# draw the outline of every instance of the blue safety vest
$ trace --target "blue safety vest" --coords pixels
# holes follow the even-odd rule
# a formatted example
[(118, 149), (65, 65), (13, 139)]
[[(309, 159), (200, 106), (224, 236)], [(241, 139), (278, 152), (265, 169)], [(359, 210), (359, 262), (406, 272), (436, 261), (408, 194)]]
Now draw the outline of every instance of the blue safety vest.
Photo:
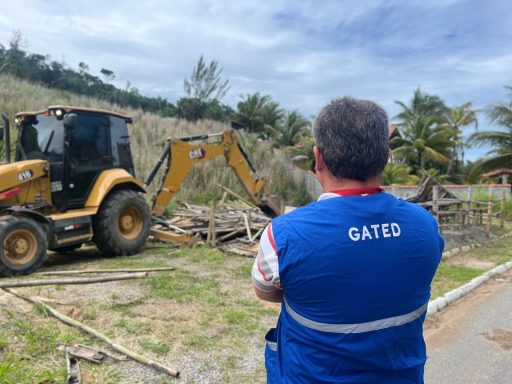
[(439, 235), (436, 222), (425, 209), (385, 193), (371, 195), (338, 197), (316, 202), (273, 220), (272, 228), (278, 256), (280, 278), (284, 299), (277, 327), (267, 334), (266, 364), (269, 383), (422, 383), (426, 354), (422, 331), (422, 327), (430, 294), (430, 285), (441, 258), (444, 241)]

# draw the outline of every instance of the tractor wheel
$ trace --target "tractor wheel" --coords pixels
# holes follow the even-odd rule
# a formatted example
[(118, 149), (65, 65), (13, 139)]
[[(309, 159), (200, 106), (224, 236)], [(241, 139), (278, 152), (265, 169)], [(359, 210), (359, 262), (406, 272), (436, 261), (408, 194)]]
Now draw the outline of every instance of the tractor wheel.
[(97, 214), (93, 220), (93, 227), (94, 235), (93, 240), (98, 248), (105, 254), (114, 256), (125, 255), (129, 255), (137, 253), (146, 241), (149, 235), (151, 224), (151, 217), (149, 207), (141, 194), (131, 190), (122, 190), (112, 192), (103, 202)]
[(29, 218), (13, 216), (5, 216), (0, 219), (0, 271), (5, 275), (17, 275), (28, 274), (41, 265), (45, 257), (48, 243), (44, 230), (37, 222)]

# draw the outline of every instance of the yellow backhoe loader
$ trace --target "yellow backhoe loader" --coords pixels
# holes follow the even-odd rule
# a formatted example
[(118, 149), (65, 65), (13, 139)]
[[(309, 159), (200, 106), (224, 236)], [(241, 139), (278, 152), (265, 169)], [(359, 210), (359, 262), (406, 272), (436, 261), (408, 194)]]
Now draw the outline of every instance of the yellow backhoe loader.
[[(150, 228), (153, 222), (157, 222), (188, 173), (196, 163), (223, 155), (228, 166), (232, 168), (253, 202), (269, 215), (278, 216), (282, 207), (268, 196), (265, 180), (258, 176), (239, 140), (237, 132), (231, 130), (222, 133), (193, 136), (177, 139), (169, 138), (159, 160), (144, 184), (135, 178), (127, 125), (132, 119), (116, 112), (68, 106), (51, 106), (41, 111), (16, 113), (15, 121), (19, 131), (15, 147), (15, 161), (11, 163), (10, 154), (9, 120), (3, 114), (4, 126), (0, 131), (0, 138), (5, 141), (6, 164), (0, 165), (0, 272), (5, 275), (27, 274), (41, 265), (48, 249), (60, 252), (71, 251), (92, 240), (103, 253), (111, 255), (130, 255), (138, 252), (150, 234), (162, 240), (184, 242), (187, 236)], [(143, 195), (165, 161), (167, 165), (163, 180), (150, 208)]]

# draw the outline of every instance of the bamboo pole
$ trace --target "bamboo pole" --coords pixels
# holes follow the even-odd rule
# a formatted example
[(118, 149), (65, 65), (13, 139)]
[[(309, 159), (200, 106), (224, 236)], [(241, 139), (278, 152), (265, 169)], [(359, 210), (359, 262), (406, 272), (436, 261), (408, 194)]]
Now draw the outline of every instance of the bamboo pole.
[(462, 225), (463, 223), (463, 228), (465, 228), (469, 226), (470, 214), (470, 203), (469, 201), (463, 203), (463, 220)]
[(503, 228), (504, 226), (505, 219), (506, 215), (506, 192), (504, 189), (502, 192), (501, 215), (500, 219), (500, 227)]
[(93, 335), (106, 343), (116, 350), (136, 361), (149, 366), (175, 377), (179, 377), (180, 372), (175, 369), (167, 367), (160, 363), (147, 358), (117, 343), (105, 335), (90, 327), (63, 314), (47, 304), (32, 297), (24, 296), (9, 289), (4, 289), (5, 291), (11, 294), (34, 304), (41, 305), (51, 314), (55, 317), (68, 325), (73, 326)]
[(432, 189), (433, 198), (432, 207), (433, 213), (436, 220), (437, 221), (439, 222), (439, 189), (438, 185), (434, 185)]
[(236, 235), (240, 234), (245, 232), (245, 228), (241, 228), (243, 229), (236, 229), (218, 238), (219, 242), (222, 242), (235, 236)]
[(97, 283), (113, 281), (144, 278), (148, 276), (148, 271), (143, 273), (137, 273), (121, 274), (102, 277), (86, 278), (80, 278), (58, 279), (50, 280), (52, 279), (42, 280), (21, 280), (15, 281), (11, 280), (4, 282), (0, 282), (0, 288), (28, 287), (33, 286), (58, 285), (92, 284)]
[(253, 235), (252, 241), (256, 240), (262, 233), (266, 227), (261, 227), (263, 228), (260, 228), (254, 236)]
[(235, 192), (220, 184), (216, 184), (220, 187), (227, 192), (231, 194), (243, 202), (251, 207), (256, 207), (254, 204), (248, 201), (241, 196)]
[(215, 245), (216, 241), (216, 227), (215, 229), (216, 223), (215, 224), (216, 216), (215, 218), (216, 208), (216, 202), (212, 199), (211, 205), (210, 216), (208, 230), (207, 239), (207, 243), (211, 245)]
[(244, 212), (243, 215), (245, 226), (247, 234), (249, 241), (252, 241), (252, 236), (250, 224), (250, 220), (248, 215)]
[(170, 271), (175, 270), (175, 267), (163, 267), (161, 268), (151, 268), (129, 269), (117, 269), (113, 270), (109, 269), (85, 270), (72, 270), (50, 271), (43, 271), (34, 273), (34, 275), (73, 275), (77, 274), (104, 273), (128, 273), (151, 272), (155, 272)]
[(493, 198), (492, 191), (490, 191), (489, 196), (487, 211), (487, 217), (486, 230), (488, 234), (490, 234), (492, 226), (492, 218), (493, 204), (492, 200)]
[(224, 191), (221, 199), (218, 205), (220, 207), (222, 207), (223, 206), (228, 193), (227, 191)]
[(470, 203), (472, 201), (473, 195), (473, 185), (468, 185), (467, 194), (467, 199)]

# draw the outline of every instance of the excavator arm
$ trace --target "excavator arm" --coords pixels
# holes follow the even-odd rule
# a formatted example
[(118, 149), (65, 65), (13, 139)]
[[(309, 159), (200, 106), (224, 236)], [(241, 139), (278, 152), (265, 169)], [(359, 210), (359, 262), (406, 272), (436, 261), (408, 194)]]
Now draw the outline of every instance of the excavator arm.
[(149, 185), (163, 163), (167, 158), (167, 169), (159, 189), (153, 198), (152, 215), (161, 216), (188, 174), (197, 163), (219, 157), (224, 156), (227, 164), (235, 173), (251, 200), (263, 211), (272, 217), (281, 215), (281, 204), (268, 195), (268, 190), (265, 180), (258, 176), (239, 140), (235, 131), (227, 131), (220, 133), (185, 137), (178, 139), (169, 139), (162, 155), (146, 181), (145, 186)]

